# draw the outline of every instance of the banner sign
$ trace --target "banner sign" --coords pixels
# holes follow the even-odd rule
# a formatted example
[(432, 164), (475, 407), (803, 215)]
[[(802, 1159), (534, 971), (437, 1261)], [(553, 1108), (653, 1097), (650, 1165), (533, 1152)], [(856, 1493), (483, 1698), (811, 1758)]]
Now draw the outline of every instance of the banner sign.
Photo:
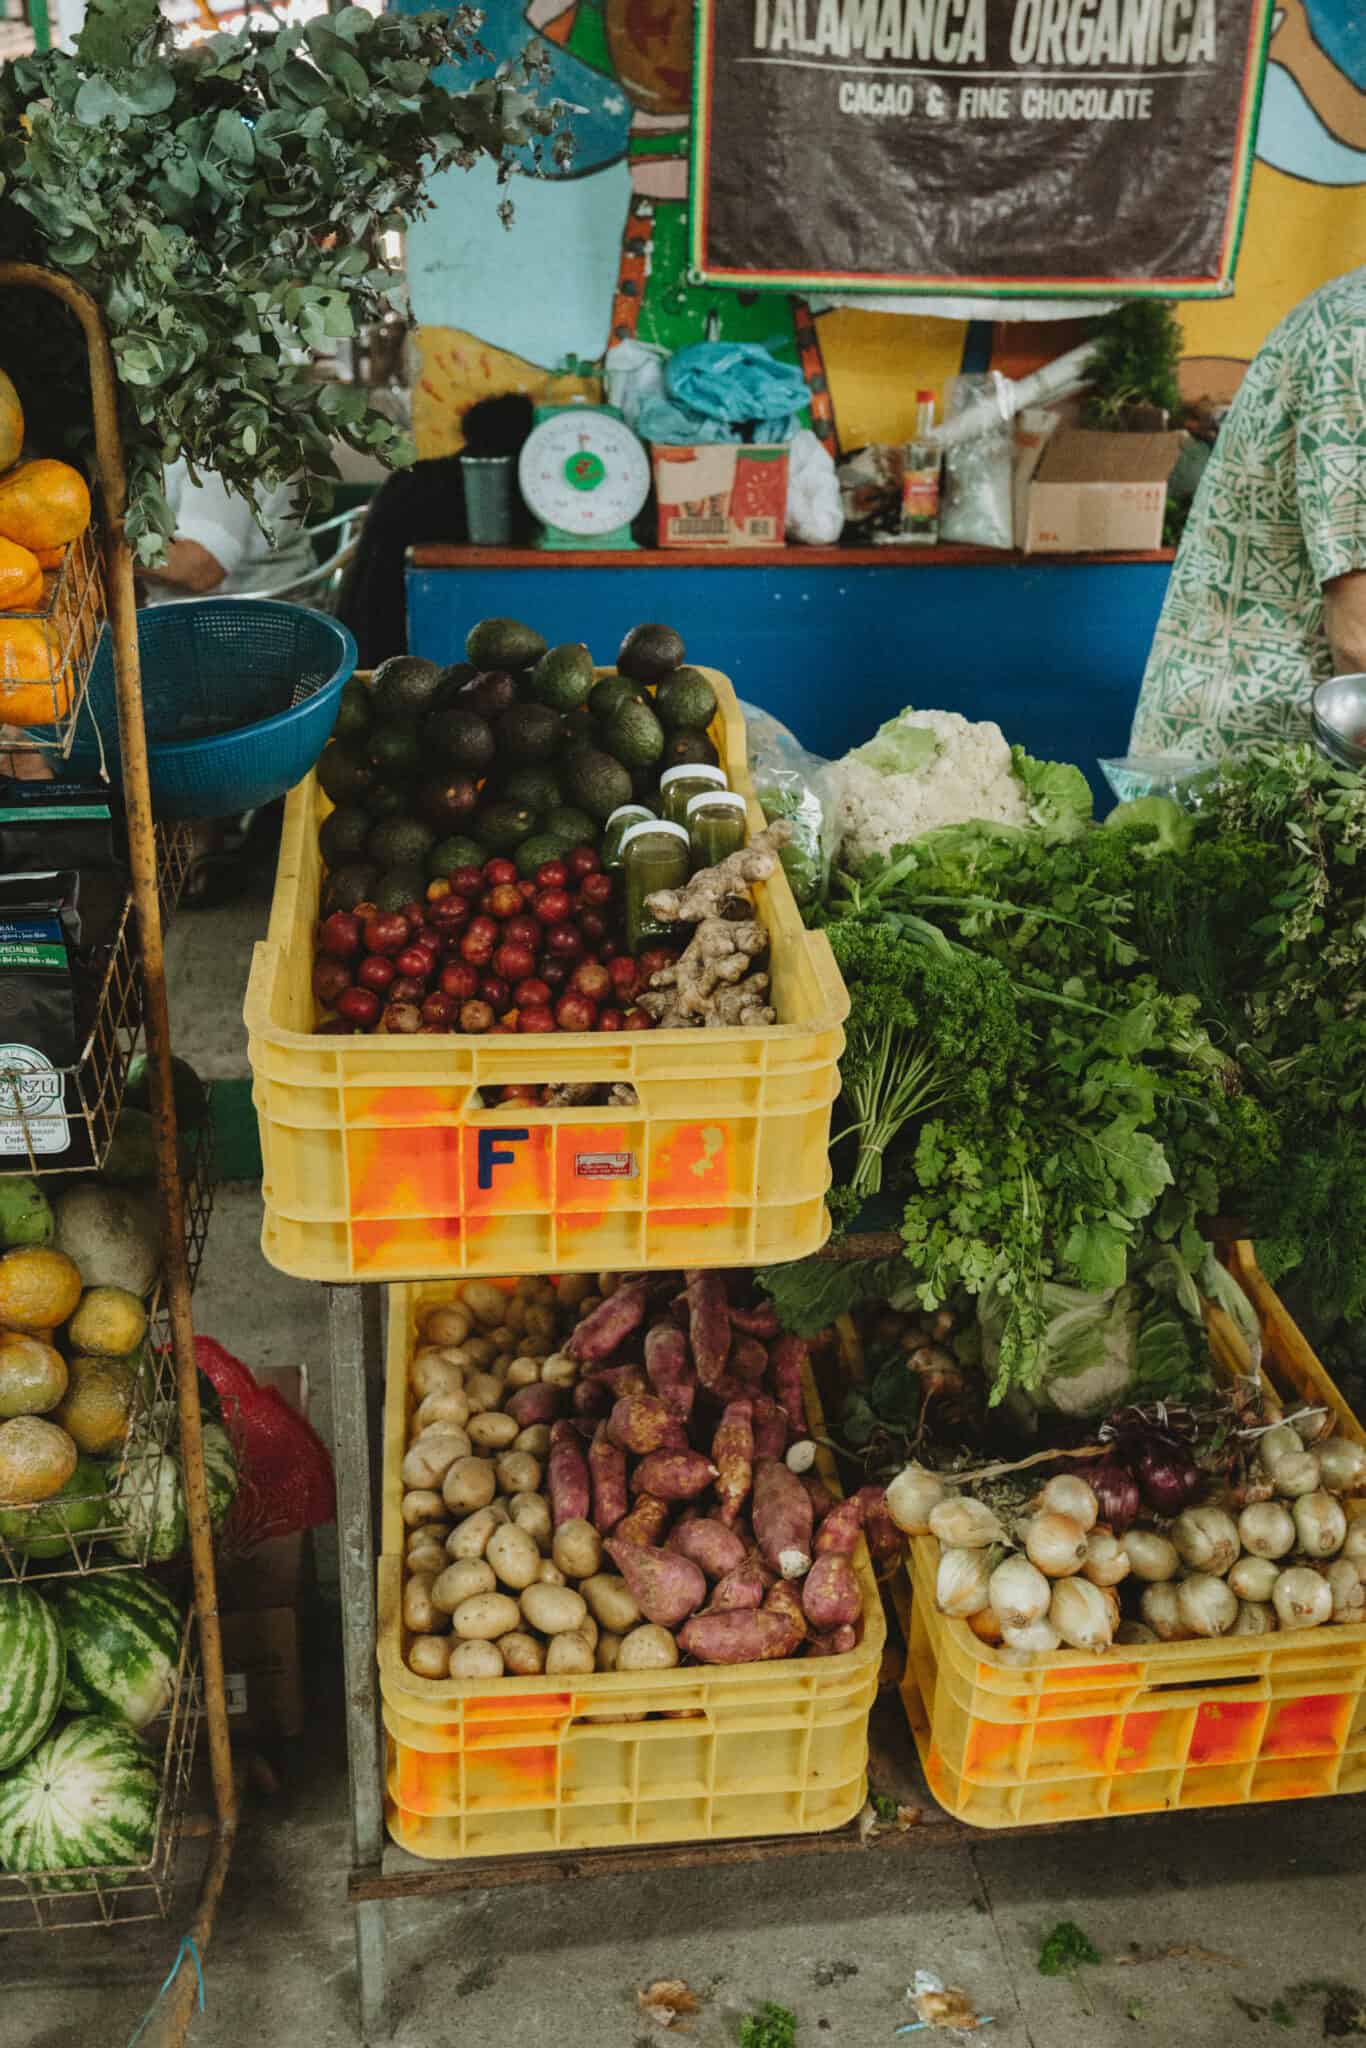
[(1232, 288), (1274, 0), (698, 0), (691, 183), (691, 255), (698, 280), (752, 288), (1026, 296), (1219, 296)]

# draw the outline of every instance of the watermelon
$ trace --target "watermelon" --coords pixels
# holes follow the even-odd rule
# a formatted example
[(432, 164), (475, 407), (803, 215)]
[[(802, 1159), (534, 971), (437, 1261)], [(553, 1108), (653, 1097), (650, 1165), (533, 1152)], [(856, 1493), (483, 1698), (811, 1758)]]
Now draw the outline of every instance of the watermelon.
[[(154, 1851), (160, 1782), (153, 1756), (124, 1720), (109, 1715), (90, 1715), (71, 1720), (32, 1751), (25, 1761), (0, 1779), (0, 1867), (18, 1873), (41, 1873), (97, 1867), (131, 1869), (147, 1865)], [(71, 1891), (90, 1888), (82, 1877), (51, 1881), (44, 1890)]]
[(37, 1592), (24, 1586), (0, 1585), (0, 1770), (4, 1770), (29, 1754), (47, 1733), (61, 1701), (67, 1657), (55, 1617)]
[(66, 1681), (61, 1704), (66, 1711), (78, 1714), (112, 1712), (120, 1715), (140, 1730), (162, 1713), (173, 1695), (180, 1650), (182, 1615), (175, 1601), (158, 1584), (138, 1573), (86, 1578), (60, 1585), (49, 1594), (66, 1648)]
[[(0, 1541), (16, 1555), (38, 1560), (73, 1557), (72, 1540), (102, 1526), (109, 1515), (108, 1470), (93, 1458), (81, 1456), (71, 1477), (58, 1492), (39, 1505), (0, 1511)], [(0, 1576), (4, 1576), (4, 1563), (0, 1557)]]
[[(178, 1456), (161, 1448), (154, 1438), (130, 1444), (111, 1499), (112, 1518), (122, 1526), (112, 1545), (121, 1556), (140, 1561), (163, 1562), (178, 1555), (188, 1543), (188, 1526)], [(205, 1422), (202, 1433), (211, 1523), (216, 1534), (226, 1521), (237, 1487), (237, 1465), (226, 1430), (218, 1423)]]

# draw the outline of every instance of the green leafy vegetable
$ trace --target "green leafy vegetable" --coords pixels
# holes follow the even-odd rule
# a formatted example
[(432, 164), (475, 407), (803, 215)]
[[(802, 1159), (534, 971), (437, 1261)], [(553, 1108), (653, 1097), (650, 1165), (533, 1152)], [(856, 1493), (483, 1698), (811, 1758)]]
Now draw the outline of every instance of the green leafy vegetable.
[(1062, 1921), (1054, 1927), (1041, 1944), (1037, 1967), (1040, 1974), (1051, 1977), (1064, 1976), (1070, 1978), (1086, 2011), (1093, 2012), (1093, 2005), (1081, 1975), (1082, 1966), (1098, 1965), (1103, 1959), (1084, 1931), (1073, 1921)]
[(744, 2017), (740, 2022), (739, 2035), (739, 2048), (795, 2048), (796, 2034), (796, 2017), (791, 2011), (770, 2001), (763, 2004), (755, 2014)]
[(885, 722), (868, 742), (851, 750), (849, 756), (884, 774), (900, 773), (915, 775), (924, 772), (937, 758), (941, 749), (939, 740), (930, 728), (906, 722), (906, 714), (902, 713)]
[(1055, 836), (1075, 837), (1085, 830), (1092, 820), (1093, 800), (1091, 789), (1082, 770), (1074, 764), (1036, 759), (1016, 744), (1011, 750), (1012, 770), (1024, 789), (1033, 823)]
[(756, 1282), (772, 1302), (784, 1331), (808, 1338), (829, 1327), (837, 1318), (868, 1302), (889, 1299), (906, 1286), (908, 1277), (901, 1259), (825, 1259), (814, 1257), (757, 1270)]

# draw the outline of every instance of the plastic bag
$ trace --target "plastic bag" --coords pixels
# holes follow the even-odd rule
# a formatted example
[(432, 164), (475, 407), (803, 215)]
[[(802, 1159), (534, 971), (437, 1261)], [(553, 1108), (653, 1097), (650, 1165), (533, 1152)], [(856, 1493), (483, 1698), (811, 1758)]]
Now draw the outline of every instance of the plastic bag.
[(1127, 803), (1146, 796), (1168, 797), (1187, 811), (1199, 811), (1202, 795), (1219, 771), (1208, 760), (1176, 755), (1127, 755), (1100, 759), (1098, 765), (1119, 802)]
[(808, 545), (832, 545), (839, 540), (845, 521), (840, 487), (832, 457), (812, 430), (800, 429), (790, 444), (786, 526), (788, 538)]
[(604, 379), (608, 403), (620, 411), (627, 425), (637, 432), (642, 409), (648, 401), (662, 398), (668, 351), (631, 338), (619, 343), (610, 349), (604, 361)]
[(670, 359), (664, 376), (669, 394), (680, 407), (737, 428), (755, 421), (755, 442), (784, 442), (791, 438), (798, 424), (794, 416), (805, 409), (810, 397), (803, 373), (795, 366), (779, 362), (764, 345), (756, 343), (699, 342), (679, 350)]
[(965, 413), (979, 409), (985, 399), (997, 402), (997, 423), (967, 440), (946, 446), (940, 518), (940, 538), (944, 541), (1003, 549), (1013, 546), (1012, 476), (1013, 449), (1010, 413), (999, 400), (1003, 382), (999, 377), (967, 375), (949, 380), (946, 426)]
[(792, 825), (793, 837), (779, 854), (798, 905), (804, 908), (824, 899), (836, 840), (835, 804), (826, 774), (829, 763), (803, 749), (791, 731), (770, 714), (742, 700), (740, 708), (745, 720), (749, 771), (757, 799), (769, 822), (782, 817)]

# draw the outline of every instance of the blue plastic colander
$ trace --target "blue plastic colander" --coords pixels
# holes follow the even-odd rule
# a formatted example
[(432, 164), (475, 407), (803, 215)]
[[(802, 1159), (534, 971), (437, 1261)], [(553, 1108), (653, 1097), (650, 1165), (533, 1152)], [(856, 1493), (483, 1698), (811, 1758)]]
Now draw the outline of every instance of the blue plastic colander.
[[(153, 811), (163, 820), (228, 817), (266, 804), (294, 787), (315, 763), (332, 730), (342, 686), (355, 670), (357, 649), (351, 633), (330, 616), (281, 601), (220, 599), (147, 608), (137, 620)], [(111, 637), (106, 626), (95, 660), (70, 759), (72, 774), (92, 778), (100, 772), (99, 732), (110, 776), (119, 781), (119, 756)]]

